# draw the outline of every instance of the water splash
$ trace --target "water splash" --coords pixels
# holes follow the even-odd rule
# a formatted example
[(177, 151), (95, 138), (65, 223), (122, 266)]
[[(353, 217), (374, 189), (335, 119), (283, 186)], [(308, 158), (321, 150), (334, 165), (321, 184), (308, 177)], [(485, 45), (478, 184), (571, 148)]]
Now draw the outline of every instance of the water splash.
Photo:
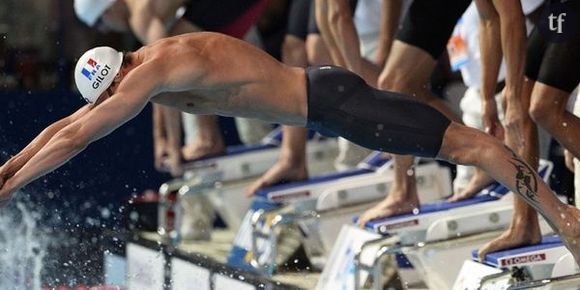
[(29, 290), (37, 290), (41, 289), (41, 278), (42, 262), (45, 255), (49, 240), (37, 227), (40, 219), (39, 213), (30, 210), (25, 207), (26, 202), (19, 201), (17, 202), (13, 201), (13, 206), (0, 209), (0, 289)]

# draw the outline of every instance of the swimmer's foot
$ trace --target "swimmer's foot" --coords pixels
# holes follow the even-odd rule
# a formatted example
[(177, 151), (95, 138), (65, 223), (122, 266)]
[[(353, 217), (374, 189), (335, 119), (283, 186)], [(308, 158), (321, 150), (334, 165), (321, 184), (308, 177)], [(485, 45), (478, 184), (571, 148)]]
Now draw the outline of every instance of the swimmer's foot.
[(569, 205), (565, 205), (560, 216), (562, 220), (559, 220), (558, 232), (560, 235), (562, 241), (575, 258), (576, 263), (580, 266), (580, 210), (574, 207)]
[(183, 167), (181, 155), (180, 156), (179, 152), (175, 152), (175, 154), (170, 154), (166, 156), (163, 162), (163, 168), (166, 168), (169, 173), (174, 177), (179, 177), (183, 175)]
[(515, 220), (512, 223), (509, 229), (503, 233), (497, 238), (489, 242), (480, 248), (478, 254), (479, 258), (481, 262), (489, 252), (490, 253), (508, 249), (518, 247), (536, 244), (541, 241), (541, 233), (539, 225), (536, 218), (536, 220), (531, 222), (524, 220), (519, 221)]
[(393, 189), (383, 201), (361, 214), (358, 220), (359, 227), (363, 228), (368, 221), (375, 219), (410, 213), (419, 209), (419, 200), (416, 193), (406, 194), (396, 193), (397, 189)]
[(450, 202), (455, 202), (463, 200), (470, 198), (474, 196), (495, 181), (483, 171), (480, 169), (476, 169), (475, 173), (471, 179), (466, 187), (460, 192), (455, 194), (447, 200)]
[(308, 176), (305, 161), (298, 161), (294, 162), (287, 160), (283, 160), (281, 159), (248, 188), (245, 195), (249, 197), (254, 195), (257, 191), (263, 188), (280, 183), (285, 182), (305, 180)]
[(189, 161), (205, 157), (220, 155), (225, 153), (225, 145), (222, 138), (218, 138), (215, 140), (203, 140), (200, 137), (195, 143), (186, 145), (182, 148), (182, 153), (184, 160)]

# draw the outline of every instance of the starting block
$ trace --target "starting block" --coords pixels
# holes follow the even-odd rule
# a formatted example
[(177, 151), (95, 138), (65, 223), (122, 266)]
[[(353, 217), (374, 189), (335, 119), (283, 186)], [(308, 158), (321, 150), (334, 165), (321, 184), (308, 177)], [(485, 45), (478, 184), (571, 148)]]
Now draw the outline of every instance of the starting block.
[[(354, 170), (330, 175), (312, 178), (307, 181), (272, 187), (260, 191), (257, 195), (272, 202), (291, 207), (292, 213), (269, 219), (276, 221), (285, 221), (281, 224), (298, 224), (305, 237), (304, 243), (311, 262), (316, 266), (322, 267), (329, 254), (343, 224), (350, 223), (353, 215), (360, 214), (371, 206), (370, 202), (374, 202), (384, 197), (392, 184), (393, 178), (391, 167), (391, 161), (382, 159), (378, 152), (371, 155)], [(278, 246), (276, 236), (272, 234), (277, 224), (267, 230), (261, 230), (262, 226), (268, 218), (268, 213), (260, 212), (255, 216), (252, 236), (252, 240), (260, 240), (253, 243), (252, 253), (261, 253), (254, 256), (253, 264), (271, 273), (276, 258), (271, 253), (277, 253)], [(450, 191), (450, 179), (448, 169), (440, 166), (434, 162), (417, 165), (415, 170), (418, 177), (418, 189), (430, 200), (439, 199)]]
[[(237, 229), (251, 202), (242, 192), (259, 176), (275, 164), (279, 157), (282, 134), (278, 128), (262, 140), (261, 144), (232, 146), (227, 147), (225, 155), (198, 159), (185, 165), (185, 173), (183, 177), (167, 182), (160, 187), (160, 193), (158, 231), (168, 243), (177, 244), (181, 239), (179, 229), (182, 213), (181, 200), (187, 196), (196, 196), (202, 194), (222, 217), (229, 227)], [(333, 160), (338, 150), (336, 140), (322, 137), (310, 131), (307, 145), (308, 171), (313, 172), (326, 172), (333, 168)]]
[[(510, 223), (513, 210), (511, 195), (508, 189), (501, 185), (495, 184), (485, 189), (478, 195), (468, 200), (452, 203), (446, 201), (422, 205), (416, 213), (392, 217), (367, 223), (367, 229), (382, 235), (397, 235), (404, 246), (390, 246), (388, 251), (380, 255), (397, 255), (404, 254), (408, 261), (399, 264), (400, 269), (399, 273), (408, 284), (417, 284), (424, 283), (431, 289), (450, 289), (459, 273), (462, 261), (471, 254), (472, 249), (481, 246), (499, 235), (497, 231), (505, 229)], [(546, 161), (541, 161), (539, 171), (541, 177), (545, 180), (549, 178), (553, 165)], [(549, 230), (549, 226), (544, 221), (541, 228)], [(367, 267), (362, 270), (380, 271)], [(410, 264), (415, 271), (410, 270)], [(404, 261), (403, 256), (399, 258)]]
[[(270, 133), (268, 136), (264, 137), (260, 144), (228, 146), (224, 155), (207, 157), (194, 160), (184, 164), (184, 179), (191, 179), (195, 177), (200, 177), (203, 179), (210, 179), (214, 182), (226, 182), (251, 178), (260, 176), (275, 164), (279, 157), (280, 153), (280, 145), (283, 137), (281, 129), (279, 128)], [(323, 137), (317, 134), (313, 131), (309, 131), (306, 156), (309, 163), (332, 162), (333, 153), (337, 153), (337, 145), (335, 140)]]
[[(466, 261), (463, 267), (469, 264), (471, 268), (480, 272), (493, 273), (475, 278), (465, 271), (461, 271), (462, 275), (459, 276), (453, 289), (554, 289), (547, 286), (556, 281), (562, 283), (558, 279), (562, 277), (571, 277), (580, 273), (579, 269), (571, 254), (565, 247), (558, 236), (555, 235), (543, 236), (542, 241), (538, 244), (491, 253), (486, 256), (484, 261), (477, 263), (477, 251), (473, 251), (472, 255), (473, 261)], [(545, 288), (536, 288), (529, 285), (540, 285)], [(524, 288), (524, 285), (528, 285), (531, 288)], [(481, 288), (473, 288), (477, 286)]]

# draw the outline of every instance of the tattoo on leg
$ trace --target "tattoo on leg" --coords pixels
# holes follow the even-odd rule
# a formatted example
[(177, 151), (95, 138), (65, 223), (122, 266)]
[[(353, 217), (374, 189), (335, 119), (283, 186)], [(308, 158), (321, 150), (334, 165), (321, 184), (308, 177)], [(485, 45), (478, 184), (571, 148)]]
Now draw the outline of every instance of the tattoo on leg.
[(527, 163), (517, 156), (515, 152), (508, 147), (504, 145), (504, 147), (512, 153), (512, 161), (509, 162), (515, 167), (517, 172), (515, 177), (516, 179), (516, 189), (520, 195), (521, 195), (532, 201), (537, 203), (537, 194), (538, 184), (535, 172)]

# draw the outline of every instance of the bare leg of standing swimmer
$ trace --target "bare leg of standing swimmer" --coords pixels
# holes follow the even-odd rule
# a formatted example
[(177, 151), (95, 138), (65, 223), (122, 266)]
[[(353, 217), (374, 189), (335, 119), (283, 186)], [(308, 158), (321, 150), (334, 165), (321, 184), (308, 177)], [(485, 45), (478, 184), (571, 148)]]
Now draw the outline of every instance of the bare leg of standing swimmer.
[[(306, 155), (307, 129), (299, 127), (283, 126), (283, 136), (281, 147), (281, 153), (278, 162), (247, 189), (246, 195), (250, 196), (256, 193), (260, 189), (284, 181), (295, 181), (307, 179), (308, 175), (306, 164)], [(303, 40), (293, 35), (287, 34), (284, 41), (282, 51), (282, 59), (284, 63), (291, 66), (306, 67), (308, 63), (308, 54), (312, 56), (311, 61), (321, 63), (329, 59), (325, 54), (325, 49), (320, 37), (312, 34), (308, 36), (306, 41)], [(307, 50), (307, 42), (311, 47)]]
[[(461, 122), (444, 102), (430, 93), (428, 86), (429, 79), (437, 61), (423, 50), (398, 40), (395, 40), (385, 67), (379, 79), (379, 89), (403, 93), (421, 101), (438, 110), (454, 121)], [(358, 224), (363, 225), (368, 221), (377, 218), (400, 214), (409, 213), (419, 206), (419, 200), (413, 167), (414, 157), (408, 156), (394, 155), (395, 167), (395, 177), (393, 186), (385, 199), (381, 202), (361, 215)]]
[(443, 142), (438, 158), (458, 164), (478, 166), (493, 178), (509, 188), (545, 217), (554, 230), (560, 235), (564, 243), (571, 251), (577, 263), (580, 263), (580, 210), (562, 203), (541, 179), (532, 167), (506, 146), (498, 140), (475, 129), (462, 126), (452, 123), (446, 131)]
[(186, 144), (183, 148), (183, 158), (188, 161), (193, 160), (207, 156), (218, 155), (225, 152), (225, 144), (218, 120), (219, 117), (214, 115), (196, 115), (197, 137), (194, 143)]
[(154, 121), (154, 133), (155, 167), (159, 170), (164, 171), (169, 170), (172, 176), (176, 177), (182, 175), (181, 159), (182, 155), (181, 154), (181, 114), (179, 111), (163, 105), (154, 105), (154, 113), (153, 117)]
[[(580, 47), (579, 37), (571, 37), (566, 41), (558, 43), (547, 42), (536, 30), (529, 37), (525, 70), (526, 80), (524, 84), (522, 103), (525, 113), (529, 110), (532, 118), (552, 135), (565, 147), (576, 152), (580, 152), (580, 142), (576, 139), (580, 131), (580, 119), (565, 111), (565, 107), (570, 94), (578, 84), (580, 77), (578, 68), (580, 61), (577, 52)], [(480, 255), (497, 250), (539, 242), (541, 237), (536, 213), (532, 208), (519, 199), (516, 198), (514, 214), (511, 226), (504, 234), (481, 249)], [(511, 137), (518, 139), (518, 134), (510, 131), (511, 129), (508, 123), (507, 129), (508, 145), (519, 149), (518, 140), (510, 140)], [(531, 149), (527, 143), (530, 139), (524, 130), (524, 149)], [(570, 8), (580, 12), (580, 6), (575, 2), (569, 2)], [(533, 123), (526, 113), (524, 123)], [(508, 114), (511, 107), (508, 101)], [(533, 141), (537, 142), (537, 138)]]
[[(290, 9), (290, 20), (288, 24), (288, 31), (285, 37), (282, 54), (283, 62), (291, 66), (301, 67), (305, 67), (309, 64), (316, 65), (325, 65), (333, 63), (329, 53), (320, 35), (317, 30), (314, 11), (314, 0), (310, 1), (294, 0)], [(265, 174), (249, 187), (246, 193), (248, 195), (253, 195), (258, 190), (264, 187), (285, 181), (293, 181), (304, 180), (309, 176), (306, 167), (306, 155), (307, 129), (298, 127), (283, 126), (283, 138), (280, 158), (274, 166), (268, 170)]]
[[(322, 13), (317, 13), (317, 22), (319, 29), (335, 65), (348, 68), (351, 71), (362, 77), (371, 86), (376, 87), (381, 68), (375, 64), (370, 62), (361, 55), (359, 37), (357, 33), (353, 18), (353, 12), (350, 6), (349, 0), (317, 0), (316, 5), (316, 9)], [(383, 43), (377, 50), (377, 54), (383, 55), (387, 54), (392, 42), (388, 43)], [(379, 41), (392, 41), (392, 35), (378, 35)], [(388, 7), (388, 8), (400, 10), (400, 6)], [(383, 33), (389, 33), (394, 34), (394, 31), (380, 31)], [(399, 1), (386, 1), (388, 2), (395, 2), (399, 3)], [(387, 14), (381, 17), (387, 17)], [(393, 20), (398, 21), (398, 18)]]
[[(580, 150), (580, 142), (574, 140), (573, 136), (580, 134), (580, 119), (565, 110), (566, 104), (570, 94), (569, 93), (541, 83), (527, 79), (523, 88), (523, 93), (527, 98), (522, 99), (525, 108), (530, 110), (530, 114), (539, 125), (543, 127), (562, 144), (576, 150)], [(514, 199), (514, 212), (512, 222), (509, 229), (496, 239), (487, 244), (480, 249), (480, 256), (499, 250), (525, 245), (534, 244), (540, 242), (541, 236), (537, 214), (533, 208), (520, 198)], [(523, 155), (533, 157), (527, 160), (532, 166), (536, 165), (538, 152), (537, 131), (534, 136), (529, 136), (527, 127), (524, 132), (526, 135), (526, 149)], [(528, 117), (526, 121), (533, 124), (526, 126), (535, 127), (535, 124)], [(530, 107), (530, 97), (531, 95), (532, 101)]]
[(563, 91), (537, 81), (532, 94), (532, 104), (529, 112), (536, 123), (550, 133), (556, 140), (575, 156), (580, 156), (580, 142), (578, 138), (580, 135), (580, 118), (579, 118), (566, 110), (566, 105), (570, 96), (568, 92)]
[[(500, 250), (526, 245), (535, 244), (541, 242), (541, 234), (537, 212), (523, 199), (516, 195), (514, 198), (514, 211), (511, 223), (509, 228), (497, 238), (480, 248), (478, 253), (480, 257), (484, 257), (488, 253), (494, 252)], [(538, 168), (539, 158), (539, 149), (537, 128), (527, 113), (523, 120), (524, 147), (518, 152), (528, 163), (534, 169)], [(526, 80), (522, 88), (521, 103), (525, 113), (530, 106), (530, 98), (534, 85), (534, 81)], [(513, 140), (514, 134), (510, 133), (510, 127), (506, 127), (506, 144), (512, 148), (517, 148), (516, 144), (517, 140)]]

